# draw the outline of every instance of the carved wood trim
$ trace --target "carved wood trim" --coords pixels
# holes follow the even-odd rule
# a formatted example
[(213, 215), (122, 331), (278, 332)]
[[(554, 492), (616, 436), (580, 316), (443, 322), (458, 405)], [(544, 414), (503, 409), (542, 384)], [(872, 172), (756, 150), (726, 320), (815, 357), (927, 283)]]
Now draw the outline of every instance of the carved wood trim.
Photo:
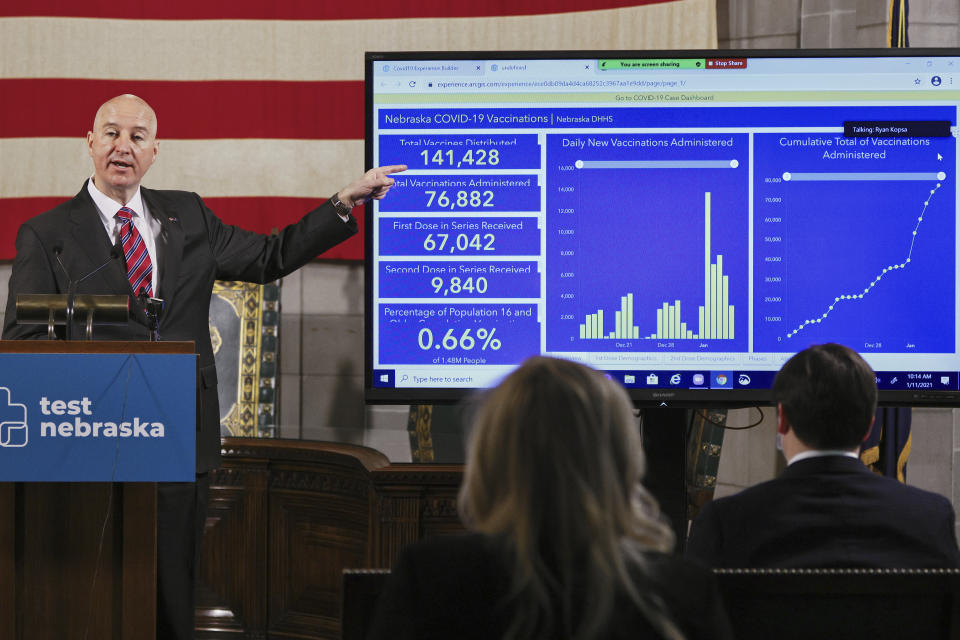
[(340, 638), (343, 569), (391, 566), (402, 546), (426, 536), (462, 530), (457, 516), (456, 498), (462, 474), (460, 465), (393, 464), (380, 452), (364, 447), (339, 443), (229, 438), (223, 440), (223, 464), (211, 473), (211, 493), (201, 567), (197, 638)]

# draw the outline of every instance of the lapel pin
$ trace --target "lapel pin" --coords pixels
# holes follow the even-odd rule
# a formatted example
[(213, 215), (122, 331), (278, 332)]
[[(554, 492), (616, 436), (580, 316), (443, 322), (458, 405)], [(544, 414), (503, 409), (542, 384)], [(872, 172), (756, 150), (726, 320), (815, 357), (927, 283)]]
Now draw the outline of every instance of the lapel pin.
[(180, 220), (176, 217), (168, 217), (169, 222), (178, 223), (179, 221)]

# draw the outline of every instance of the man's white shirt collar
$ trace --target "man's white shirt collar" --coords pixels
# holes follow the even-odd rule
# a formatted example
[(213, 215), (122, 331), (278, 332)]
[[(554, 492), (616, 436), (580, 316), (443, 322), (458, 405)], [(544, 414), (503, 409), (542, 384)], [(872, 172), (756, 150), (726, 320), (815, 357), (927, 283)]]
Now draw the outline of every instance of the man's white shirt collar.
[(159, 265), (157, 247), (157, 238), (161, 231), (161, 225), (150, 213), (142, 199), (141, 190), (139, 186), (127, 204), (121, 205), (100, 191), (91, 176), (87, 184), (88, 192), (93, 200), (111, 244), (118, 244), (120, 232), (120, 222), (115, 216), (122, 206), (129, 208), (133, 211), (132, 221), (143, 239), (153, 264), (152, 281), (154, 295), (159, 297)]
[(139, 186), (133, 196), (128, 203), (124, 205), (120, 205), (114, 200), (101, 192), (95, 184), (92, 176), (88, 182), (88, 191), (98, 209), (102, 220), (110, 236), (114, 237), (114, 230), (117, 226), (117, 221), (115, 217), (121, 206), (125, 206), (133, 211), (136, 216), (145, 217), (145, 211), (142, 200), (141, 191)]
[(805, 459), (829, 456), (844, 456), (860, 460), (858, 451), (840, 450), (808, 450), (795, 455), (787, 463), (788, 466)]

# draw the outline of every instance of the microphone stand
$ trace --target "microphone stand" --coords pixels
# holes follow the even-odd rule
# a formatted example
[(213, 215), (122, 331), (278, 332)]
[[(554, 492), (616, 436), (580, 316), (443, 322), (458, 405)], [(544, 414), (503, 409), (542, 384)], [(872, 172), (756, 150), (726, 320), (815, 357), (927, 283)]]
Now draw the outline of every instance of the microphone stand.
[(65, 321), (65, 341), (73, 341), (73, 331), (75, 307), (75, 297), (74, 284), (71, 280), (68, 284), (67, 300), (65, 312), (66, 316)]
[(118, 241), (111, 249), (108, 259), (92, 271), (82, 277), (78, 280), (74, 281), (67, 270), (60, 256), (62, 252), (62, 246), (55, 247), (54, 252), (57, 260), (68, 280), (67, 296), (65, 314), (65, 340), (69, 341), (73, 340), (73, 334), (75, 310), (75, 301), (76, 291), (80, 284), (98, 273), (108, 265), (122, 255), (122, 247)]
[(160, 316), (164, 307), (164, 300), (147, 296), (146, 292), (141, 290), (138, 298), (143, 308), (148, 320), (148, 326), (150, 333), (150, 341), (160, 341), (159, 326)]
[[(70, 342), (73, 338), (73, 326), (75, 307), (75, 282), (66, 269), (60, 256), (63, 246), (59, 245), (54, 248), (54, 253), (57, 261), (61, 269), (68, 279), (67, 295), (65, 313), (65, 340)], [(48, 327), (48, 335), (50, 332), (50, 327)]]

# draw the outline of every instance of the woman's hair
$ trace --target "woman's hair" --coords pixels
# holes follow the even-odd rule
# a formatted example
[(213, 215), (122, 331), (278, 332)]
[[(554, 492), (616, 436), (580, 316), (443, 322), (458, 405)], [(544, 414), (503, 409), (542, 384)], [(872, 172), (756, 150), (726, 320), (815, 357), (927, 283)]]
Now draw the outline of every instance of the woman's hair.
[(624, 389), (594, 370), (573, 362), (545, 357), (531, 358), (483, 397), (473, 418), (464, 481), (458, 498), (462, 517), (469, 528), (505, 540), (509, 549), (514, 571), (509, 603), (514, 616), (507, 638), (547, 637), (594, 638), (613, 613), (615, 597), (623, 593), (641, 607), (650, 622), (667, 637), (681, 637), (656, 597), (636, 589), (630, 571), (644, 570), (643, 551), (670, 552), (674, 543), (673, 531), (659, 519), (657, 503), (641, 484), (645, 463), (632, 405)]

